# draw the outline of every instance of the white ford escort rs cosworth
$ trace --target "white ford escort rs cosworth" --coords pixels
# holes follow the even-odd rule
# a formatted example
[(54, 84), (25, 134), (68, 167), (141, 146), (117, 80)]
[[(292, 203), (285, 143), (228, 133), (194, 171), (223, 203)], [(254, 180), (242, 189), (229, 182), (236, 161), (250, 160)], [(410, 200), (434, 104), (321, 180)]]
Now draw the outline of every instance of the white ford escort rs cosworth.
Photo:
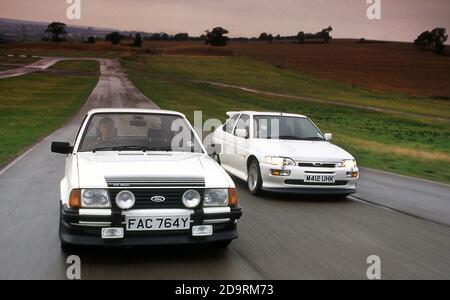
[(73, 146), (65, 142), (52, 142), (52, 152), (67, 154), (65, 173), (60, 185), (61, 198), (60, 221), (60, 238), (62, 246), (81, 245), (122, 246), (162, 244), (177, 244), (210, 242), (218, 245), (225, 246), (238, 237), (237, 222), (242, 213), (237, 201), (235, 186), (228, 174), (210, 157), (190, 124), (183, 114), (171, 111), (132, 109), (97, 109), (89, 112), (83, 122)]
[(213, 143), (220, 147), (220, 153), (217, 157), (223, 168), (235, 176), (247, 181), (250, 192), (256, 194), (263, 190), (272, 191), (312, 194), (324, 194), (344, 196), (354, 193), (359, 176), (359, 171), (355, 159), (351, 154), (339, 147), (329, 142), (331, 134), (323, 134), (311, 120), (304, 115), (272, 112), (241, 111), (243, 112), (228, 112), (229, 120), (214, 132)]

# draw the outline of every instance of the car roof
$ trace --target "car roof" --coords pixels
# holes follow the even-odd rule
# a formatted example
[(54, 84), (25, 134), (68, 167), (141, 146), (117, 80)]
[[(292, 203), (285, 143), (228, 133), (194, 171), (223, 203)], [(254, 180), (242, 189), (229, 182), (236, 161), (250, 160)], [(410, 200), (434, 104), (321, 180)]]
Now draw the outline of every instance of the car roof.
[(158, 114), (177, 115), (182, 117), (185, 118), (184, 114), (179, 112), (167, 110), (151, 109), (147, 109), (127, 108), (99, 108), (95, 109), (89, 110), (87, 114), (90, 115), (100, 113), (141, 113)]
[(259, 115), (278, 116), (282, 116), (301, 117), (306, 118), (308, 117), (300, 114), (287, 113), (281, 112), (268, 112), (250, 111), (231, 111), (226, 114), (230, 117), (231, 117), (237, 114), (246, 114), (255, 116)]

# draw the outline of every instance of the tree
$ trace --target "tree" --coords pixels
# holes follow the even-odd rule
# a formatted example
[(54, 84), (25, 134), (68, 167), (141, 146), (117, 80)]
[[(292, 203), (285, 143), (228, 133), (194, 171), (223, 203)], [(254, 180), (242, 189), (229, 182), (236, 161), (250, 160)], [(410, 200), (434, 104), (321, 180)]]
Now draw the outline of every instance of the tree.
[(51, 23), (50, 23), (45, 31), (46, 32), (51, 34), (52, 36), (51, 40), (54, 42), (60, 42), (65, 40), (59, 36), (67, 34), (67, 29), (66, 24), (59, 22), (53, 22)]
[(433, 46), (435, 50), (435, 53), (439, 54), (443, 54), (445, 49), (445, 45), (443, 44), (447, 41), (448, 35), (446, 35), (446, 29), (444, 28), (436, 28), (431, 31), (425, 31), (420, 34), (416, 39), (414, 42), (414, 46), (420, 48), (420, 49), (424, 49), (427, 47)]
[(206, 29), (205, 44), (209, 44), (212, 46), (225, 46), (230, 38), (226, 36), (225, 35), (229, 33), (229, 31), (221, 27), (216, 27), (211, 31), (207, 30)]
[(179, 41), (185, 41), (189, 40), (189, 34), (187, 33), (177, 33), (179, 34), (175, 34), (174, 39), (174, 40)]
[(142, 38), (140, 33), (137, 33), (134, 38), (134, 40), (132, 44), (133, 47), (141, 47), (141, 46), (143, 42)]
[(261, 33), (258, 39), (262, 41), (267, 41), (268, 39), (268, 34), (266, 32), (262, 32), (264, 33)]
[(89, 36), (86, 42), (86, 43), (90, 43), (93, 44), (97, 41), (96, 40), (94, 36)]
[(301, 31), (297, 34), (297, 38), (299, 42), (299, 43), (303, 43), (305, 39), (305, 33), (302, 31)]
[(109, 41), (114, 45), (115, 45), (119, 44), (124, 37), (119, 32), (115, 31), (105, 36), (105, 40), (108, 41)]
[(326, 43), (330, 41), (332, 37), (331, 38), (330, 33), (333, 29), (330, 25), (329, 27), (322, 29), (322, 31), (316, 34), (318, 36), (324, 39)]
[(267, 39), (269, 43), (272, 43), (274, 39), (273, 35), (271, 34), (269, 34)]

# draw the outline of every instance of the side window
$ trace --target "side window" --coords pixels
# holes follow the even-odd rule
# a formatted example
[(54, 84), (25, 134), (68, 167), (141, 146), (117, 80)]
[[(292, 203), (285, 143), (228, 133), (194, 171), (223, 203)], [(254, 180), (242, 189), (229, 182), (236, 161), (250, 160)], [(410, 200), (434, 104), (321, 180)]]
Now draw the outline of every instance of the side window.
[(248, 115), (242, 114), (235, 128), (234, 135), (236, 135), (236, 130), (239, 129), (245, 129), (247, 132), (247, 137), (249, 136), (250, 130), (250, 118)]
[(236, 114), (228, 120), (225, 124), (223, 128), (226, 132), (231, 134), (235, 124), (239, 116), (239, 114)]

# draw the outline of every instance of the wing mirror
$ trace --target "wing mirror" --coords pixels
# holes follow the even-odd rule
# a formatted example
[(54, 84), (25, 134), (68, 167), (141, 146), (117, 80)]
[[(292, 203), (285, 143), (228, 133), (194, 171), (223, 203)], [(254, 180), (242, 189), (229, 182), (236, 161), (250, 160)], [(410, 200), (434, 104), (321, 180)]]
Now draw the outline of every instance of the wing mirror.
[(236, 136), (238, 137), (247, 139), (249, 137), (248, 132), (246, 129), (236, 129), (235, 132)]
[(64, 154), (68, 154), (72, 152), (73, 150), (73, 146), (70, 145), (70, 143), (64, 142), (52, 142), (51, 147), (51, 151), (55, 153)]
[(218, 154), (221, 153), (221, 144), (212, 144), (205, 146), (205, 148), (209, 156), (214, 157)]
[(325, 132), (324, 137), (326, 141), (331, 141), (332, 139), (332, 133), (326, 133)]

